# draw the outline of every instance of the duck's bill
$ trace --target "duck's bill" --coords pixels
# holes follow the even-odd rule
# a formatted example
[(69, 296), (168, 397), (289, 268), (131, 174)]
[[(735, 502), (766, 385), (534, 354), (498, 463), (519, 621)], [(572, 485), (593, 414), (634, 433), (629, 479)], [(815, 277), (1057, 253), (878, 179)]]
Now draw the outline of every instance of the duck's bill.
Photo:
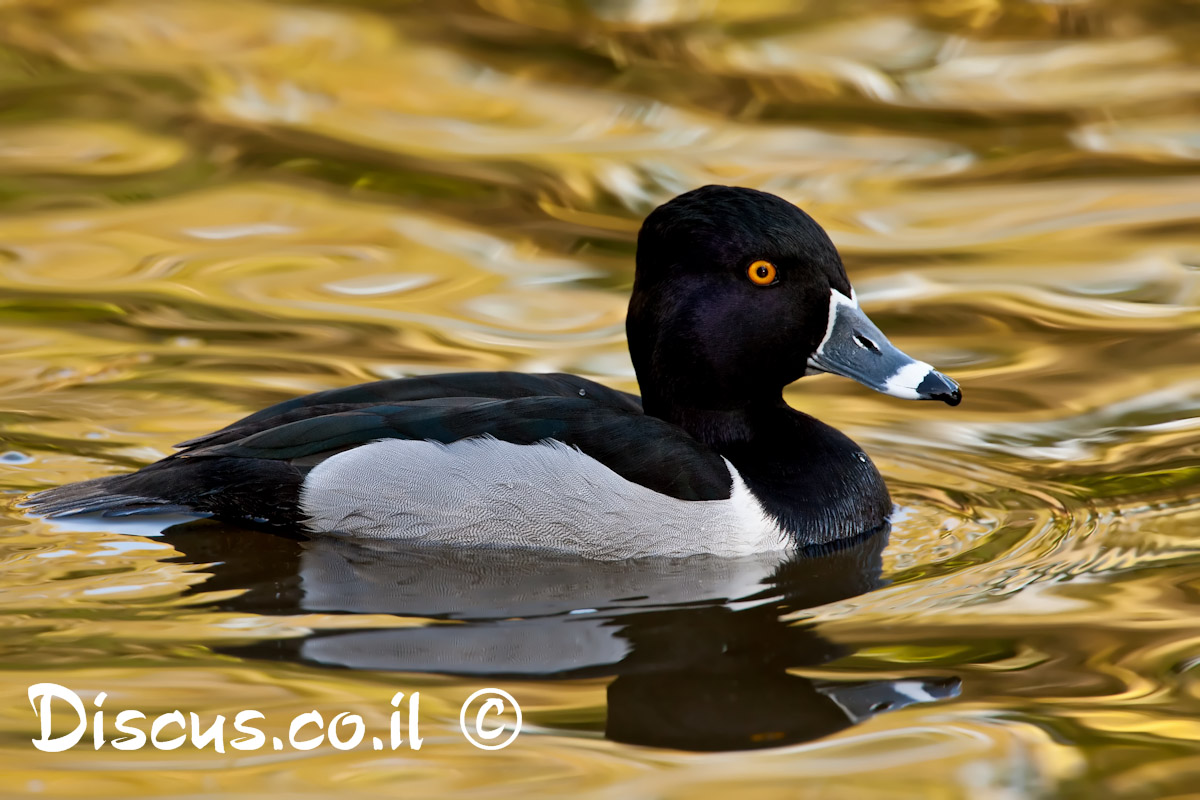
[(907, 399), (940, 400), (953, 407), (961, 402), (961, 391), (955, 382), (926, 363), (912, 358), (893, 346), (882, 333), (859, 308), (856, 301), (834, 290), (831, 296), (829, 324), (825, 337), (808, 362), (810, 372), (829, 372), (853, 379), (884, 394)]

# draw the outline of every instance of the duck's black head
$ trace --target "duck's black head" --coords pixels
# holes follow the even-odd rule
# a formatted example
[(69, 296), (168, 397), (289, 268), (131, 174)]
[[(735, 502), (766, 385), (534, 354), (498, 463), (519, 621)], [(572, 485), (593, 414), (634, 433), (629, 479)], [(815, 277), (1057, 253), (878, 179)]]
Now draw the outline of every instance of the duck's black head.
[(686, 192), (655, 209), (644, 222), (638, 240), (636, 277), (627, 322), (629, 344), (647, 412), (674, 421), (689, 410), (725, 411), (782, 403), (782, 388), (806, 374), (824, 371), (845, 375), (886, 394), (915, 399), (939, 399), (955, 406), (961, 397), (956, 383), (896, 349), (860, 310), (837, 251), (823, 229), (799, 208), (777, 196), (751, 189), (713, 185)]

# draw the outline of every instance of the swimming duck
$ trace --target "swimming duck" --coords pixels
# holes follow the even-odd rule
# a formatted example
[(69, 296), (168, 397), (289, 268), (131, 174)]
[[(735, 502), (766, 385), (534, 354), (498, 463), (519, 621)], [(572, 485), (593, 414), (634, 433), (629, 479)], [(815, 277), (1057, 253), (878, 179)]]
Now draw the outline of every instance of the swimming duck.
[(99, 513), (106, 516), (181, 512), (314, 534), (330, 533), (466, 546), (542, 547), (598, 559), (707, 554), (730, 557), (824, 545), (876, 531), (888, 523), (892, 504), (882, 477), (864, 452), (849, 437), (784, 403), (782, 389), (802, 376), (822, 372), (840, 374), (893, 397), (960, 402), (957, 383), (894, 347), (861, 310), (838, 253), (823, 229), (798, 207), (774, 195), (746, 188), (713, 185), (684, 193), (650, 212), (640, 231), (626, 333), (641, 398), (569, 374), (465, 373), (386, 380), (311, 394), (268, 407), (215, 432), (184, 442), (177, 452), (134, 473), (104, 477), (33, 494), (27, 504), (47, 516)]

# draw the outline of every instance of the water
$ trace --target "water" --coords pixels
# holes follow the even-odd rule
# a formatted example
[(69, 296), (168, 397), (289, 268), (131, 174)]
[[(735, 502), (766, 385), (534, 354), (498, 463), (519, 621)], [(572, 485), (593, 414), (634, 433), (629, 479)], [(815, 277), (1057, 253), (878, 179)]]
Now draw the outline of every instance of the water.
[[(5, 512), (0, 517), (0, 782), (9, 796), (665, 797), (1184, 798), (1200, 783), (1197, 497), (1200, 393), (1200, 167), (1200, 7), (1186, 2), (680, 2), (511, 0), (387, 3), (9, 2), (0, 12), (0, 486), (8, 495), (138, 467), (190, 437), (290, 395), (376, 378), (450, 370), (572, 370), (633, 391), (622, 326), (638, 222), (657, 201), (706, 182), (738, 183), (777, 192), (802, 205), (831, 232), (866, 309), (897, 345), (962, 381), (964, 405), (902, 403), (833, 377), (807, 378), (787, 398), (861, 442), (885, 474), (899, 508), (891, 537), (803, 563), (657, 564), (626, 570), (296, 543), (213, 525), (152, 535), (107, 523), (84, 531)], [(386, 730), (394, 692), (421, 692), (422, 750), (155, 750), (38, 752), (27, 687), (48, 680), (105, 700), (109, 729), (119, 709), (216, 715), (261, 709), (269, 737), (302, 712), (358, 712), (373, 732)], [(494, 753), (471, 748), (458, 729), (459, 706), (475, 689), (506, 688), (525, 711), (520, 738)]]

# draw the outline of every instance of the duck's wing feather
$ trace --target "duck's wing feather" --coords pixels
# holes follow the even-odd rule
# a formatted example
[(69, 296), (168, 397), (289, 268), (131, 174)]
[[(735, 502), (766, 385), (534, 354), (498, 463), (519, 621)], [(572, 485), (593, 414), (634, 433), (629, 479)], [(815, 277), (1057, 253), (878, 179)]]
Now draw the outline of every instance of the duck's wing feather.
[(378, 405), (294, 421), (229, 442), (198, 447), (180, 454), (176, 458), (234, 458), (284, 461), (307, 468), (327, 456), (359, 445), (390, 438), (436, 441), (447, 444), (467, 438), (486, 436), (525, 446), (553, 439), (576, 448), (628, 480), (683, 500), (728, 499), (732, 479), (723, 458), (678, 427), (654, 417), (602, 405), (577, 397), (526, 397), (509, 400), (489, 400), (466, 405), (434, 404)]
[(377, 381), (318, 392), (281, 402), (249, 415), (217, 431), (180, 443), (177, 448), (188, 449), (232, 442), (285, 424), (316, 417), (386, 405), (429, 404), (438, 406), (469, 405), (488, 400), (504, 400), (535, 397), (584, 398), (603, 407), (641, 413), (641, 403), (637, 396), (610, 388), (581, 377), (564, 373), (530, 374), (515, 372), (476, 372), (472, 373), (452, 373)]
[(52, 489), (32, 496), (28, 502), (37, 511), (55, 516), (97, 512), (108, 515), (184, 510), (287, 528), (300, 524), (299, 492), (310, 469), (334, 454), (382, 439), (424, 440), (448, 443), (475, 437), (489, 437), (526, 446), (554, 440), (575, 448), (626, 479), (666, 495), (685, 500), (720, 500), (730, 498), (732, 478), (723, 458), (678, 427), (635, 410), (607, 405), (576, 393), (574, 397), (522, 397), (506, 400), (483, 400), (458, 397), (419, 400), (404, 404), (357, 405), (348, 410), (309, 416), (258, 430), (262, 422), (229, 429), (222, 439), (203, 441), (137, 472)]

